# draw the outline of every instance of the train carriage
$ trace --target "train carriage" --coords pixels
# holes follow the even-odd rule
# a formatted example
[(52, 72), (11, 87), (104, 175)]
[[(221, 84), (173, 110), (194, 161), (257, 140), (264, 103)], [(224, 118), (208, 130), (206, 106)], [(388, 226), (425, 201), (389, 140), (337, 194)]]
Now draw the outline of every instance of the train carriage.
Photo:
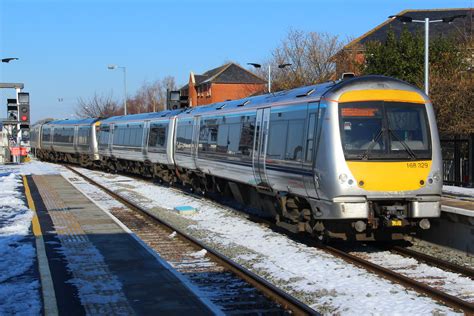
[(97, 146), (96, 133), (96, 123), (99, 119), (82, 119), (80, 120), (61, 120), (53, 121), (41, 124), (37, 124), (32, 128), (35, 139), (31, 145), (34, 149), (37, 157), (54, 161), (62, 161), (74, 163), (79, 163), (84, 166), (91, 166), (99, 159)]
[(133, 115), (112, 117), (101, 121), (99, 131), (99, 152), (101, 159), (101, 163), (103, 167), (111, 170), (131, 172), (142, 174), (146, 176), (153, 176), (165, 179), (167, 182), (171, 182), (174, 177), (173, 171), (169, 171), (174, 169), (173, 149), (174, 137), (174, 116), (183, 110), (170, 110), (156, 113), (137, 114)]

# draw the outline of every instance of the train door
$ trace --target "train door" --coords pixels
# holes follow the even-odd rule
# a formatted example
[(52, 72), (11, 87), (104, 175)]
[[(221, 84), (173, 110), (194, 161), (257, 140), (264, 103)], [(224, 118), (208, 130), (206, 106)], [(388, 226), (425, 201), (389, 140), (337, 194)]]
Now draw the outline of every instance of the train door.
[(111, 123), (110, 126), (110, 131), (108, 137), (108, 151), (111, 156), (113, 156), (113, 145), (114, 139), (115, 127), (115, 123)]
[(308, 105), (308, 109), (306, 127), (306, 132), (305, 155), (303, 163), (303, 167), (307, 173), (304, 176), (304, 183), (306, 191), (308, 196), (317, 198), (317, 190), (314, 175), (314, 168), (315, 164), (317, 147), (318, 143), (319, 117), (319, 102), (309, 102)]
[(254, 139), (253, 155), (252, 159), (253, 171), (257, 187), (267, 188), (269, 187), (269, 183), (266, 172), (266, 155), (267, 151), (268, 135), (270, 119), (270, 115), (271, 107), (257, 109)]
[(142, 141), (142, 153), (145, 159), (147, 160), (149, 159), (148, 154), (148, 145), (150, 126), (150, 120), (145, 120), (143, 123), (143, 129), (142, 134), (143, 132)]
[(200, 116), (195, 116), (194, 119), (193, 123), (192, 142), (191, 153), (193, 161), (193, 165), (194, 165), (193, 169), (197, 169), (198, 149), (199, 144), (200, 126)]
[(79, 126), (77, 125), (74, 126), (73, 135), (73, 151), (76, 153), (80, 152), (79, 151), (78, 146), (79, 130)]
[(167, 139), (166, 144), (166, 148), (167, 160), (169, 165), (175, 165), (175, 161), (174, 157), (175, 153), (176, 136), (175, 134), (177, 126), (177, 116), (172, 116), (174, 117), (170, 117), (168, 127)]

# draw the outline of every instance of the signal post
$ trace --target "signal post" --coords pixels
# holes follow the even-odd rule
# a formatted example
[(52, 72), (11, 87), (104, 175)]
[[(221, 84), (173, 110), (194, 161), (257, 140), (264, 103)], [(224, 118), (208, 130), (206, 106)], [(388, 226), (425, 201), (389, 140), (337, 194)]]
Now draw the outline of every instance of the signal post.
[(11, 154), (13, 157), (13, 162), (20, 162), (22, 156), (27, 156), (28, 148), (30, 144), (29, 140), (30, 122), (30, 106), (29, 93), (21, 92), (24, 87), (23, 83), (0, 83), (0, 89), (15, 89), (16, 93), (16, 99), (7, 99), (7, 119), (2, 121), (3, 130), (6, 131), (9, 137), (9, 147)]

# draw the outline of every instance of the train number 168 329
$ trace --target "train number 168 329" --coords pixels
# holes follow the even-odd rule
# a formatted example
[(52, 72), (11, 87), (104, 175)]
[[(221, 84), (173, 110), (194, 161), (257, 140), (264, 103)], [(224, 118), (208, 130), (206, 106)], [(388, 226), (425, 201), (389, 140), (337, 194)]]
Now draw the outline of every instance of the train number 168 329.
[(411, 162), (407, 163), (407, 168), (428, 168), (428, 163), (426, 162)]

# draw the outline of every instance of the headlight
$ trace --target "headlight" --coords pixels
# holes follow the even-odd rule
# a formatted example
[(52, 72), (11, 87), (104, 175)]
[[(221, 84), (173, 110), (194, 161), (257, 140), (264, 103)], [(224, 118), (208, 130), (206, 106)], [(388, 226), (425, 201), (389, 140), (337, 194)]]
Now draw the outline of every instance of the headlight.
[(433, 175), (433, 177), (432, 177), (435, 182), (439, 182), (441, 179), (440, 173), (439, 172), (435, 172)]
[(348, 177), (345, 173), (343, 173), (339, 175), (339, 180), (341, 183), (345, 183), (347, 181)]

